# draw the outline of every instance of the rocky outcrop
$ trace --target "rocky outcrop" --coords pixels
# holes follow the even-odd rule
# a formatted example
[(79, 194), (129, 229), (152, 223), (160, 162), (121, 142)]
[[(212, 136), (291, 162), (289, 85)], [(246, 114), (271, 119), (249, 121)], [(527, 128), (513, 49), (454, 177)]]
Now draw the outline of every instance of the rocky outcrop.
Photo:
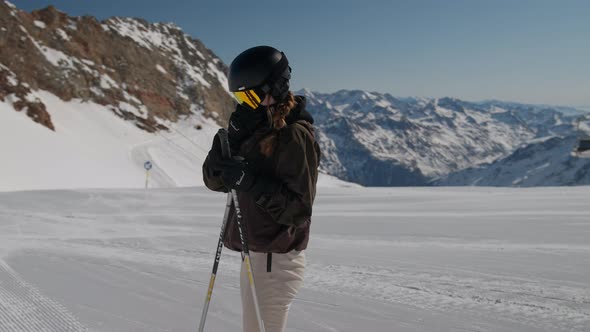
[(47, 111), (45, 105), (39, 100), (33, 99), (29, 95), (31, 91), (28, 84), (18, 81), (15, 75), (7, 68), (1, 65), (0, 66), (0, 101), (6, 101), (6, 99), (13, 103), (13, 106), (16, 111), (23, 111), (34, 121), (54, 131), (56, 130), (51, 120), (51, 116)]
[(4, 82), (0, 87), (0, 96), (15, 95), (14, 108), (22, 110), (27, 109), (27, 114), (36, 121), (52, 129), (51, 120), (42, 103), (22, 100), (25, 90), (16, 95), (15, 89), (23, 89), (44, 90), (52, 93), (64, 100), (79, 99), (106, 105), (116, 114), (127, 120), (135, 122), (138, 127), (150, 131), (166, 129), (166, 121), (175, 122), (192, 114), (201, 112), (223, 124), (233, 109), (233, 101), (227, 90), (227, 68), (219, 58), (199, 41), (190, 37), (174, 24), (149, 23), (141, 19), (115, 17), (101, 22), (91, 16), (71, 17), (52, 6), (30, 13), (19, 10), (9, 3), (0, 0), (0, 62), (3, 66), (2, 75), (15, 77), (19, 84), (15, 87)]

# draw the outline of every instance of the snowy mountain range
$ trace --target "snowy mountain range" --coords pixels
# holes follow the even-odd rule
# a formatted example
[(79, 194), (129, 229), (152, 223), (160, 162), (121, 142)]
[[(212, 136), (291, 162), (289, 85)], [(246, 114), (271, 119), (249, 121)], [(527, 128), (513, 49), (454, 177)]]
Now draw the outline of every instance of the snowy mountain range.
[[(0, 130), (3, 136), (0, 146), (4, 159), (0, 190), (87, 187), (141, 187), (145, 181), (144, 161), (151, 160), (155, 166), (150, 172), (150, 186), (159, 187), (202, 185), (200, 169), (216, 129), (224, 125), (235, 105), (227, 88), (227, 66), (199, 41), (185, 34), (174, 24), (149, 23), (141, 19), (115, 17), (101, 22), (90, 16), (71, 17), (52, 7), (28, 13), (5, 1), (0, 1)], [(575, 143), (575, 120), (581, 113), (574, 108), (491, 101), (475, 103), (452, 98), (398, 98), (382, 93), (344, 90), (329, 94), (303, 90), (298, 92), (306, 96), (309, 110), (315, 118), (323, 154), (321, 171), (343, 180), (369, 186), (466, 185), (492, 185), (513, 186), (586, 184), (590, 178), (587, 161), (576, 159), (569, 154)], [(320, 182), (326, 185), (351, 185), (324, 174)]]
[[(587, 160), (575, 160), (569, 153), (575, 145), (575, 120), (581, 113), (569, 108), (558, 108), (493, 101), (474, 103), (451, 98), (396, 98), (390, 95), (372, 92), (343, 90), (329, 95), (303, 90), (308, 99), (309, 107), (317, 120), (321, 145), (324, 152), (323, 170), (345, 180), (373, 186), (422, 185), (440, 184), (467, 185), (476, 184), (470, 179), (482, 169), (473, 167), (504, 162), (513, 154), (521, 154), (521, 147), (526, 146), (544, 151), (546, 140), (552, 138), (560, 144), (560, 155), (550, 153), (544, 158), (534, 155), (527, 166), (521, 165), (522, 169), (514, 170), (516, 177), (509, 182), (490, 176), (489, 181), (476, 182), (481, 185), (568, 185), (586, 183), (590, 178)], [(540, 167), (533, 161), (539, 159), (546, 163), (548, 158), (555, 158), (553, 172), (576, 171), (577, 175), (567, 179), (546, 174), (549, 178), (539, 179), (535, 182), (521, 181), (532, 168)], [(452, 177), (453, 182), (440, 182), (436, 180), (470, 168), (471, 177), (458, 175)]]

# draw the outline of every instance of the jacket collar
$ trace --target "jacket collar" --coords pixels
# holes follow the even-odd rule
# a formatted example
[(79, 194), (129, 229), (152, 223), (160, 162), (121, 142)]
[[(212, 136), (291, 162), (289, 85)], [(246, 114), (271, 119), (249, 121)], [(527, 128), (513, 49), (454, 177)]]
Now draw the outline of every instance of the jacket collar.
[(303, 120), (313, 124), (314, 120), (312, 116), (306, 109), (306, 101), (305, 96), (295, 96), (295, 101), (296, 99), (297, 104), (294, 109), (292, 109), (288, 116), (284, 119), (288, 125), (300, 120)]

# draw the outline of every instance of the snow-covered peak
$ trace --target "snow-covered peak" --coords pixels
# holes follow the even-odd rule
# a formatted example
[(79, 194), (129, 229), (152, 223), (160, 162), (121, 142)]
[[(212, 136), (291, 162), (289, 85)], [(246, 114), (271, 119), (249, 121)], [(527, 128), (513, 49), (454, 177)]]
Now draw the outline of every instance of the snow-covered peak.
[(556, 110), (493, 102), (485, 104), (468, 102), (455, 98), (395, 98), (388, 94), (355, 90), (341, 90), (332, 94), (304, 92), (308, 100), (308, 107), (315, 118), (324, 155), (322, 166), (326, 172), (347, 180), (367, 185), (404, 185), (410, 183), (414, 185), (426, 184), (435, 178), (481, 164), (493, 162), (509, 155), (521, 146), (539, 138), (571, 134), (573, 130), (573, 119)]

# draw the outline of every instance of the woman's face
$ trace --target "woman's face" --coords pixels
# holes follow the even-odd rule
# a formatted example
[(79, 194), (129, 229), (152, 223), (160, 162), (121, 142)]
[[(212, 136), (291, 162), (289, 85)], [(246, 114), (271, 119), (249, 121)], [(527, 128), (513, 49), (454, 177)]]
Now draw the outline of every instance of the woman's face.
[(261, 105), (266, 106), (271, 105), (277, 103), (271, 95), (267, 95), (263, 101), (262, 100)]

